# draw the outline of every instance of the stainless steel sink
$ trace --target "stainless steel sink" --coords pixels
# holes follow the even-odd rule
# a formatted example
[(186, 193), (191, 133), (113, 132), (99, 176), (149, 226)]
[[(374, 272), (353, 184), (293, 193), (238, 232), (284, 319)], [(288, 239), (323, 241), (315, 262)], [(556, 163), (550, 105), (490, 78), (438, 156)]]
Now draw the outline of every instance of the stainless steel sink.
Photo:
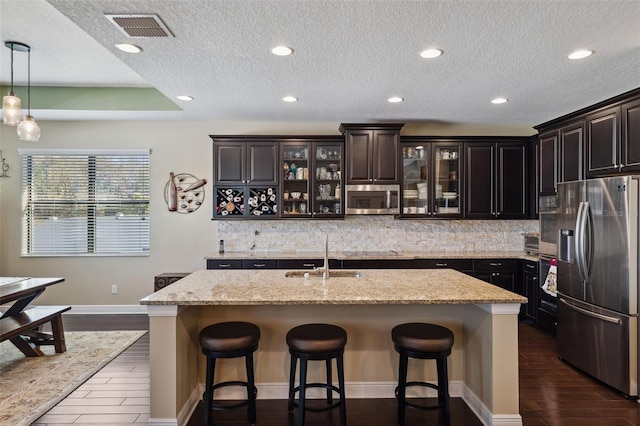
[[(346, 270), (329, 270), (329, 278), (340, 277), (359, 278), (363, 278), (364, 274), (360, 271)], [(297, 270), (293, 271), (288, 271), (285, 273), (285, 277), (304, 277), (306, 273), (310, 277), (321, 277), (325, 271), (323, 270)]]

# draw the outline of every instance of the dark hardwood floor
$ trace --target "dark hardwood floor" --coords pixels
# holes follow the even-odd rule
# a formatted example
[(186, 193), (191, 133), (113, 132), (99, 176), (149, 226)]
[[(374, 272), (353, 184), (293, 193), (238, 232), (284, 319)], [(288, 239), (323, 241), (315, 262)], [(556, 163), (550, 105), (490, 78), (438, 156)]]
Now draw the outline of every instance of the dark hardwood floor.
[[(592, 425), (605, 426), (640, 425), (640, 404), (635, 400), (628, 400), (613, 390), (578, 371), (557, 357), (555, 337), (521, 322), (519, 327), (520, 409), (524, 426), (587, 426)], [(394, 425), (396, 410), (394, 399), (349, 399), (347, 403), (348, 425)], [(65, 330), (103, 330), (148, 328), (147, 316), (130, 315), (65, 315)], [(296, 415), (288, 414), (285, 400), (258, 400), (258, 424), (273, 426), (295, 425)], [(452, 426), (467, 426), (481, 425), (479, 421), (460, 398), (452, 398)], [(246, 424), (246, 414), (243, 408), (234, 410), (216, 412), (215, 426)], [(408, 409), (406, 426), (438, 424), (438, 413)], [(339, 425), (337, 410), (329, 412), (307, 414), (307, 425)], [(189, 421), (189, 426), (202, 426), (202, 404), (200, 404)]]

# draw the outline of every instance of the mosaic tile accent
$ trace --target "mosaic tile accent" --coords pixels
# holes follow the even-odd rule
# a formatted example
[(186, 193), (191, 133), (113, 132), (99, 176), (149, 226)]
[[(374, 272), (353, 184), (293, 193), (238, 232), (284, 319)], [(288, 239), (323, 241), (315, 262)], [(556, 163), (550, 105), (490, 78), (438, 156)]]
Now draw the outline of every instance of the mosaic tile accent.
[[(439, 252), (472, 252), (476, 251), (509, 252), (522, 251), (524, 246), (524, 232), (538, 232), (539, 225), (537, 220), (398, 220), (390, 216), (355, 216), (340, 220), (268, 221), (261, 222), (231, 221), (217, 221), (218, 239), (224, 239), (226, 251), (247, 251), (254, 245), (253, 252), (262, 251), (276, 252), (281, 251), (322, 251), (324, 233), (328, 234), (330, 249), (334, 251), (364, 251), (379, 250)], [(258, 231), (257, 237), (254, 231)]]

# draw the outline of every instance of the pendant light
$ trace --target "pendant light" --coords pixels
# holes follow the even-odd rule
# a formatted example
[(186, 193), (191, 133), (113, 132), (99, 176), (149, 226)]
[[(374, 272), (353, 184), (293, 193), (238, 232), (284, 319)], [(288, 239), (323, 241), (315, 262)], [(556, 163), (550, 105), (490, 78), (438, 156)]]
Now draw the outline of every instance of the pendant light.
[(22, 122), (18, 125), (17, 132), (20, 140), (30, 142), (35, 142), (39, 140), (42, 131), (30, 113), (30, 57), (31, 47), (24, 45), (27, 47), (28, 57), (28, 80), (27, 103), (28, 112), (25, 116)]
[(11, 50), (11, 84), (9, 94), (3, 97), (3, 123), (10, 126), (16, 126), (19, 124), (21, 115), (21, 99), (17, 96), (15, 96), (14, 89), (14, 51), (16, 50), (22, 52), (26, 51), (30, 48), (22, 43), (10, 41), (5, 42), (5, 46)]

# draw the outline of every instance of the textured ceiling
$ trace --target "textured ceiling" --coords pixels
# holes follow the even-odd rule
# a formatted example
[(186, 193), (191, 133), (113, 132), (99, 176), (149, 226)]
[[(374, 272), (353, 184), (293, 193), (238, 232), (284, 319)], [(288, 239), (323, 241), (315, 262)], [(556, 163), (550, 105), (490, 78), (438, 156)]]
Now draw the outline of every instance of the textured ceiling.
[[(96, 114), (62, 108), (38, 111), (40, 119), (127, 118), (131, 119), (228, 120), (294, 122), (355, 122), (388, 121), (535, 125), (640, 86), (640, 1), (313, 1), (103, 0), (0, 0), (1, 39), (22, 41), (32, 46), (32, 82), (39, 86), (96, 86), (153, 87), (172, 100), (181, 93), (195, 97), (191, 103), (174, 100), (184, 111), (148, 111)], [(176, 37), (157, 39), (128, 39), (104, 17), (104, 13), (157, 13)], [(132, 55), (117, 51), (113, 45), (128, 41), (143, 47), (142, 54)], [(594, 56), (580, 61), (568, 61), (567, 54), (579, 48), (595, 49)], [(270, 54), (271, 47), (282, 44), (294, 48), (294, 55), (282, 58)], [(432, 61), (418, 56), (427, 47), (443, 48), (445, 55)], [(9, 49), (2, 50), (1, 83), (7, 85)], [(489, 101), (499, 95), (510, 99), (506, 105), (492, 105)], [(293, 105), (280, 101), (287, 94), (301, 99)], [(406, 101), (391, 105), (386, 98), (400, 95)], [(21, 70), (16, 56), (16, 81), (24, 83)]]

